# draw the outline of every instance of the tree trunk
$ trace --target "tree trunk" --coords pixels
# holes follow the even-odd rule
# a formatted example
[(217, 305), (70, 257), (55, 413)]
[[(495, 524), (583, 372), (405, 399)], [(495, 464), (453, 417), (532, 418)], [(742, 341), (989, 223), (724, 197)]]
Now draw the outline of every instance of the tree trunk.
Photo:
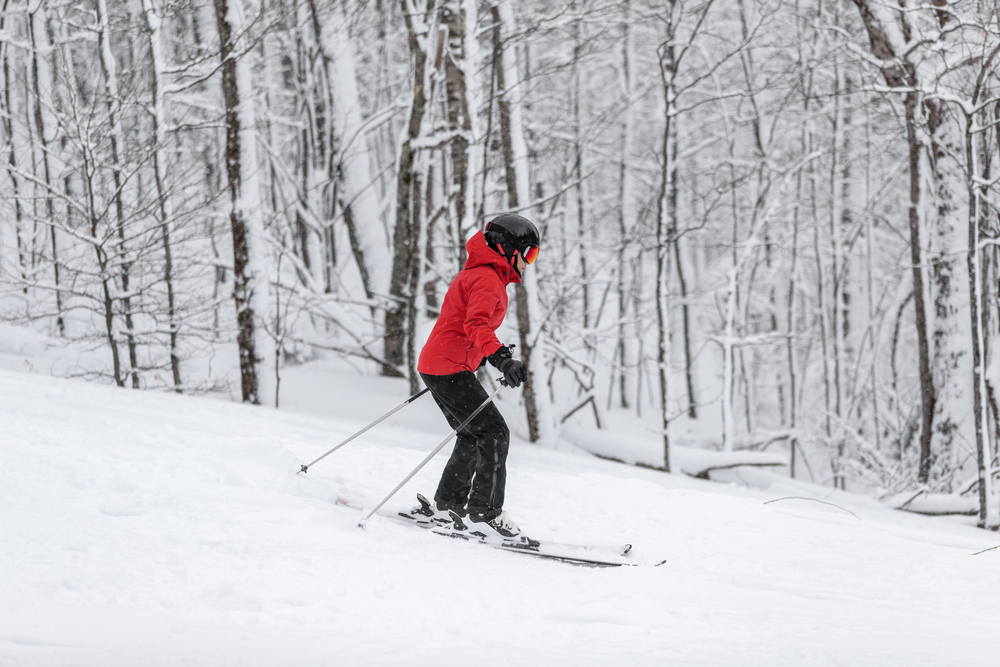
[[(667, 27), (667, 43), (660, 47), (659, 70), (664, 98), (665, 110), (661, 154), (662, 164), (657, 202), (656, 243), (656, 283), (655, 292), (657, 327), (657, 363), (660, 398), (660, 427), (662, 431), (663, 459), (663, 469), (670, 472), (668, 388), (670, 357), (670, 333), (668, 300), (669, 296), (669, 252), (672, 241), (671, 234), (676, 232), (676, 228), (671, 226), (676, 220), (677, 192), (676, 173), (677, 146), (675, 136), (675, 108), (676, 100), (675, 81), (677, 66), (673, 41), (677, 27), (670, 21)], [(671, 1), (671, 21), (673, 17), (673, 1)]]
[(120, 152), (124, 149), (119, 118), (115, 110), (120, 103), (119, 96), (117, 68), (111, 48), (111, 35), (106, 0), (96, 0), (95, 6), (98, 25), (97, 35), (99, 59), (104, 80), (104, 87), (109, 125), (109, 134), (114, 192), (113, 197), (119, 242), (118, 250), (122, 296), (121, 301), (126, 330), (126, 340), (129, 352), (130, 373), (132, 380), (132, 386), (135, 390), (140, 387), (138, 372), (137, 350), (134, 329), (130, 289), (132, 261), (129, 257), (129, 251), (126, 246), (126, 223), (124, 209), (122, 171)]
[[(979, 514), (979, 527), (996, 530), (1000, 525), (1000, 515), (997, 508), (992, 505), (993, 498), (992, 459), (989, 443), (984, 434), (984, 422), (989, 412), (986, 402), (987, 390), (985, 379), (985, 339), (987, 316), (985, 299), (981, 298), (981, 287), (977, 278), (983, 274), (981, 263), (982, 252), (979, 246), (979, 233), (982, 189), (976, 179), (983, 179), (979, 162), (979, 155), (976, 144), (978, 138), (974, 135), (975, 115), (965, 113), (965, 136), (966, 178), (968, 202), (968, 233), (967, 262), (969, 283), (970, 323), (972, 355), (973, 411), (978, 476)], [(983, 76), (1000, 50), (998, 45), (983, 66), (970, 107), (976, 107), (981, 89)]]
[(28, 13), (28, 27), (31, 46), (31, 77), (34, 100), (33, 114), (40, 152), (45, 191), (44, 195), (46, 222), (48, 227), (52, 254), (53, 273), (56, 304), (56, 322), (59, 335), (65, 337), (65, 326), (63, 316), (63, 299), (60, 287), (60, 269), (56, 219), (53, 193), (57, 190), (53, 182), (52, 147), (46, 134), (54, 130), (56, 125), (51, 118), (53, 81), (47, 55), (50, 47), (45, 24), (47, 19), (43, 5), (37, 5), (34, 12)]
[[(920, 178), (920, 163), (922, 147), (919, 137), (919, 112), (920, 94), (916, 89), (918, 81), (915, 66), (907, 60), (900, 62), (886, 29), (869, 6), (869, 0), (853, 0), (859, 11), (868, 33), (873, 55), (881, 60), (883, 78), (890, 87), (914, 89), (905, 94), (904, 100), (909, 167), (909, 202), (910, 254), (918, 344), (919, 368), (919, 379), (921, 387), (921, 421), (920, 458), (918, 478), (921, 483), (927, 483), (930, 477), (931, 457), (931, 442), (935, 410), (936, 392), (931, 369), (923, 274), (923, 261), (921, 243), (921, 218), (922, 197)], [(904, 33), (908, 34), (909, 29), (903, 25)]]
[[(428, 81), (427, 70), (426, 34), (417, 34), (418, 26), (425, 24), (427, 16), (417, 17), (412, 16), (413, 8), (409, 0), (401, 0), (401, 5), (408, 32), (410, 53), (414, 68), (413, 92), (406, 134), (399, 153), (396, 192), (396, 218), (393, 239), (393, 256), (390, 287), (391, 302), (386, 310), (384, 338), (384, 360), (397, 368), (406, 362), (407, 338), (406, 334), (409, 312), (414, 306), (415, 295), (411, 290), (411, 278), (419, 261), (420, 178), (416, 168), (416, 149), (412, 144), (420, 137), (423, 118), (428, 100), (426, 86)], [(393, 374), (384, 368), (383, 375)]]
[[(680, 236), (675, 232), (673, 240), (673, 246), (677, 277), (681, 301), (682, 319), (682, 332), (685, 367), (685, 381), (688, 400), (687, 416), (691, 419), (697, 419), (697, 409), (694, 385), (694, 376), (693, 359), (691, 347), (691, 336), (690, 309), (688, 301), (688, 289), (683, 266), (680, 248)], [(676, 177), (674, 189), (676, 194)], [(676, 198), (674, 206), (676, 212)]]
[(151, 112), (153, 173), (157, 196), (157, 209), (164, 253), (164, 280), (167, 293), (167, 322), (169, 333), (170, 366), (175, 392), (182, 393), (178, 339), (180, 324), (177, 320), (171, 240), (171, 230), (173, 214), (172, 205), (166, 190), (162, 150), (166, 113), (163, 95), (163, 74), (165, 67), (162, 51), (161, 34), (162, 18), (161, 13), (154, 5), (154, 0), (142, 0), (142, 14), (148, 36), (151, 62), (150, 77), (152, 104)]
[[(614, 374), (618, 376), (620, 407), (625, 410), (629, 407), (627, 383), (628, 349), (626, 329), (626, 319), (629, 303), (629, 297), (626, 287), (626, 275), (629, 263), (629, 227), (634, 224), (633, 196), (633, 178), (629, 166), (632, 148), (633, 121), (632, 104), (633, 69), (635, 60), (631, 22), (631, 0), (625, 0), (622, 27), (622, 95), (625, 101), (620, 151), (618, 207), (619, 244), (617, 262), (618, 323), (616, 348), (617, 368)], [(609, 392), (609, 408), (613, 393)]]
[(969, 203), (968, 218), (968, 242), (967, 259), (969, 283), (972, 359), (973, 397), (973, 413), (978, 475), (979, 479), (978, 491), (980, 508), (979, 517), (979, 528), (995, 528), (997, 516), (991, 511), (992, 489), (991, 456), (983, 435), (983, 420), (988, 411), (984, 407), (985, 395), (982, 344), (983, 329), (979, 314), (981, 308), (977, 278), (980, 273), (980, 256), (978, 235), (979, 215), (978, 211), (979, 191), (974, 180), (979, 173), (972, 132), (973, 117), (967, 115), (965, 145)]
[[(842, 374), (844, 367), (841, 319), (842, 283), (843, 263), (841, 237), (843, 218), (846, 214), (844, 204), (844, 191), (845, 183), (841, 172), (845, 168), (846, 156), (842, 156), (843, 127), (840, 65), (834, 57), (833, 68), (834, 77), (832, 131), (830, 150), (830, 172), (829, 176), (830, 200), (829, 228), (830, 250), (830, 298), (829, 333), (830, 337), (833, 387), (833, 412), (838, 424), (842, 424), (843, 385)], [(838, 429), (836, 455), (832, 460), (834, 488), (844, 489), (846, 481), (843, 475), (844, 435), (842, 429)]]
[[(583, 47), (581, 33), (582, 19), (573, 20), (573, 36), (574, 40), (571, 77), (572, 81), (571, 98), (572, 118), (574, 137), (574, 163), (573, 170), (577, 182), (575, 186), (575, 206), (577, 222), (577, 236), (582, 304), (582, 326), (585, 333), (590, 327), (590, 288), (587, 262), (589, 253), (589, 241), (585, 226), (585, 185), (583, 176), (584, 170), (585, 149), (581, 115), (581, 101), (582, 91), (580, 58)], [(583, 342), (589, 349), (590, 343), (586, 333), (583, 334)]]
[[(515, 44), (503, 40), (515, 30), (513, 11), (508, 0), (492, 5), (494, 24), (493, 39), (495, 77), (498, 101), (508, 201), (508, 206), (512, 211), (528, 205), (530, 194), (527, 147), (524, 140), (521, 113), (521, 103), (513, 99), (519, 82)], [(538, 302), (537, 269), (533, 267), (525, 270), (521, 287), (516, 290), (519, 337), (521, 349), (520, 356), (528, 372), (522, 395), (524, 400), (530, 441), (551, 444), (551, 426), (547, 413), (546, 398), (541, 395), (537, 379), (544, 364), (533, 354), (543, 348), (541, 317), (541, 310)]]
[(477, 16), (475, 3), (459, 0), (448, 0), (442, 4), (441, 23), (448, 29), (448, 37), (443, 65), (446, 85), (447, 115), (449, 132), (452, 137), (449, 141), (449, 152), (451, 164), (451, 189), (455, 203), (449, 207), (454, 213), (452, 217), (454, 224), (457, 244), (463, 247), (467, 231), (473, 224), (473, 206), (472, 185), (475, 172), (473, 149), (469, 139), (477, 135), (474, 131), (475, 115), (470, 109), (469, 99), (474, 98), (469, 89), (470, 80), (474, 80), (476, 64), (475, 60), (476, 44), (474, 37)]
[(906, 94), (905, 104), (909, 163), (910, 201), (908, 220), (910, 231), (910, 253), (918, 344), (919, 374), (921, 389), (921, 426), (918, 480), (925, 484), (929, 481), (931, 462), (931, 444), (936, 395), (934, 382), (930, 367), (930, 347), (924, 298), (923, 261), (920, 238), (921, 232), (920, 210), (922, 203), (920, 177), (920, 155), (922, 148), (918, 135), (917, 112), (919, 93), (915, 91)]
[[(24, 285), (23, 292), (28, 294), (27, 277), (27, 261), (22, 233), (24, 222), (19, 179), (17, 175), (18, 168), (13, 126), (13, 112), (11, 104), (11, 75), (9, 50), (11, 46), (6, 42), (0, 42), (0, 50), (2, 50), (2, 68), (4, 85), (2, 103), (2, 119), (7, 156), (5, 167), (11, 183), (14, 212), (15, 238), (17, 251), (17, 271)], [(0, 12), (0, 34), (6, 34), (8, 0), (4, 0), (3, 8)]]
[(259, 203), (260, 192), (256, 177), (257, 168), (250, 64), (236, 50), (236, 36), (246, 28), (242, 0), (214, 0), (221, 49), (222, 81), (225, 109), (226, 145), (225, 154), (234, 258), (233, 295), (237, 318), (237, 338), (241, 376), (242, 401), (253, 404), (269, 403), (277, 398), (272, 393), (273, 352), (260, 334), (260, 326), (268, 310), (267, 292), (268, 287), (263, 246), (263, 225)]
[(82, 177), (85, 191), (89, 239), (95, 253), (101, 285), (101, 302), (104, 320), (105, 334), (112, 356), (113, 377), (117, 386), (124, 387), (125, 383), (122, 371), (114, 320), (114, 305), (110, 287), (112, 279), (108, 269), (108, 256), (103, 246), (102, 238), (98, 236), (101, 216), (98, 210), (95, 180), (97, 168), (89, 158), (90, 152), (84, 151)]

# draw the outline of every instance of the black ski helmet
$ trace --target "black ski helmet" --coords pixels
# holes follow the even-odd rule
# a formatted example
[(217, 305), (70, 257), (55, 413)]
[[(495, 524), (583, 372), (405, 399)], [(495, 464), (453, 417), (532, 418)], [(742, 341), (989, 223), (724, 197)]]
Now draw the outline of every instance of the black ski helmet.
[(513, 260), (516, 252), (524, 257), (527, 248), (540, 246), (540, 237), (537, 229), (533, 223), (520, 215), (512, 214), (503, 214), (489, 222), (484, 229), (484, 236), (488, 245), (502, 255), (516, 271), (516, 264)]

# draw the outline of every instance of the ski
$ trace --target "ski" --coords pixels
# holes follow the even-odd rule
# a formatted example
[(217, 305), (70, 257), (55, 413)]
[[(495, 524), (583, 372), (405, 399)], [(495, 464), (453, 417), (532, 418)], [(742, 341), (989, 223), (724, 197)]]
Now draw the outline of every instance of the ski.
[[(438, 535), (486, 545), (497, 549), (580, 566), (595, 567), (615, 567), (636, 565), (623, 558), (632, 550), (630, 544), (612, 547), (556, 543), (536, 540), (523, 536), (504, 538), (477, 530), (475, 524), (468, 524), (454, 514), (448, 519), (435, 515), (424, 498), (418, 498), (424, 508), (428, 509), (428, 514), (403, 512), (391, 513), (378, 512), (380, 517), (405, 525), (418, 527)], [(368, 508), (342, 498), (336, 499), (338, 505), (362, 511)]]

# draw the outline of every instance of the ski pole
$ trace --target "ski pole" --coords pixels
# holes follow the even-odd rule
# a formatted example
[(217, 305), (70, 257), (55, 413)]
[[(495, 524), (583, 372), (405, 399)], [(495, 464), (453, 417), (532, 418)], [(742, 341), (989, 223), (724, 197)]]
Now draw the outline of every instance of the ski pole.
[(315, 460), (307, 465), (302, 465), (299, 473), (306, 473), (308, 469), (330, 454), (336, 451), (350, 442), (354, 439), (363, 434), (392, 415), (399, 410), (429, 391), (429, 387), (407, 399), (402, 403), (384, 415), (368, 425), (331, 449)]
[(373, 515), (413, 477), (420, 470), (442, 449), (447, 442), (463, 428), (467, 426), (497, 395), (504, 387), (508, 386), (505, 380), (501, 378), (500, 382), (501, 386), (496, 389), (463, 423), (456, 428), (404, 479), (366, 516), (358, 522), (358, 526), (364, 528), (367, 521)]

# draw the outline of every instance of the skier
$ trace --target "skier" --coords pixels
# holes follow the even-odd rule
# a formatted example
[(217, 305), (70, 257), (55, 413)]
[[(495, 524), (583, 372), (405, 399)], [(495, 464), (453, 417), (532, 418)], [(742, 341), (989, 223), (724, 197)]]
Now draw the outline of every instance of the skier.
[[(519, 282), (523, 272), (538, 256), (539, 234), (533, 223), (520, 215), (504, 214), (491, 221), (465, 244), (468, 256), (464, 268), (450, 285), (442, 305), (440, 315), (419, 357), (418, 371), (452, 428), (458, 428), (489, 396), (476, 377), (474, 372), (488, 361), (502, 373), (508, 385), (515, 388), (528, 378), (523, 362), (512, 358), (510, 348), (501, 344), (494, 332), (504, 319), (508, 303), (506, 285)], [(503, 508), (509, 431), (500, 411), (491, 403), (477, 415), (457, 437), (455, 447), (443, 473), (431, 508), (424, 498), (414, 512), (449, 521), (451, 511), (476, 523), (488, 526), (504, 537), (514, 537), (521, 531)]]

